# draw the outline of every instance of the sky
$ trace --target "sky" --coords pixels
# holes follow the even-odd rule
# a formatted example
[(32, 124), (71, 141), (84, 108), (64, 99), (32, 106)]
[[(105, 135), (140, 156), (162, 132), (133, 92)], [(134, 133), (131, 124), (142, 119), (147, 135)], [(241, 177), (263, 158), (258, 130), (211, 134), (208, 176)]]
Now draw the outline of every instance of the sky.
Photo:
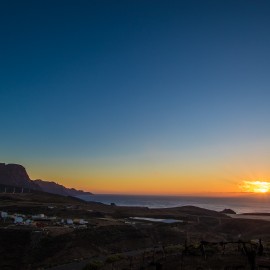
[(270, 181), (270, 48), (270, 3), (266, 0), (253, 1), (247, 0), (202, 1), (198, 0), (174, 1), (145, 0), (113, 1), (106, 0), (12, 1), (0, 1), (0, 162), (21, 164), (26, 167), (31, 179), (42, 179), (98, 193), (151, 194), (185, 194), (221, 192), (239, 192), (242, 181)]

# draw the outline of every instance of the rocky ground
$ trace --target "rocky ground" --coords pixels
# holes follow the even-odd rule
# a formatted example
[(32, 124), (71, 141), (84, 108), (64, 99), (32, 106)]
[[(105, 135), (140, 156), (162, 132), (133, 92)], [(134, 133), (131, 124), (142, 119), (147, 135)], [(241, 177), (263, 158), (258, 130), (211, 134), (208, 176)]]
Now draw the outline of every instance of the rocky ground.
[[(262, 238), (264, 246), (264, 254), (256, 258), (256, 265), (265, 260), (268, 265), (270, 234), (270, 222), (261, 220), (235, 219), (217, 212), (190, 206), (166, 209), (151, 209), (139, 207), (122, 207), (106, 205), (98, 203), (88, 203), (72, 197), (65, 197), (41, 192), (25, 194), (0, 194), (0, 211), (15, 212), (25, 214), (38, 214), (42, 213), (49, 216), (56, 216), (60, 218), (84, 218), (89, 222), (87, 228), (79, 229), (70, 227), (48, 226), (41, 229), (27, 226), (16, 226), (1, 222), (0, 233), (0, 269), (36, 269), (47, 268), (63, 270), (68, 269), (80, 270), (88, 265), (88, 269), (224, 269), (225, 265), (234, 264), (233, 268), (241, 265), (248, 268), (238, 268), (241, 269), (250, 269), (250, 264), (247, 255), (248, 251), (258, 254), (258, 239)], [(129, 217), (173, 218), (184, 221), (180, 223), (165, 224), (146, 221), (138, 221), (130, 220)], [(243, 243), (237, 244), (239, 240), (247, 243), (247, 250), (244, 250)], [(232, 243), (224, 246), (228, 241)], [(92, 266), (96, 263), (100, 266)]]

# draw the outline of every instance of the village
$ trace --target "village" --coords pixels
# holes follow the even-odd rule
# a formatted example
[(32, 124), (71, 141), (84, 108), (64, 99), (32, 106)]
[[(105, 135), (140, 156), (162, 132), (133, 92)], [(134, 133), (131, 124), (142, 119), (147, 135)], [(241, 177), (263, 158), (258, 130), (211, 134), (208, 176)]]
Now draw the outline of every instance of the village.
[[(0, 215), (1, 228), (2, 227), (25, 226), (42, 228), (52, 226), (63, 227), (67, 227), (77, 229), (83, 229), (87, 228), (88, 221), (87, 221), (82, 218), (61, 218), (54, 216), (48, 216), (42, 213), (41, 214), (37, 214), (29, 215), (18, 213), (9, 213), (1, 210)], [(48, 207), (52, 207), (54, 206), (50, 206)]]

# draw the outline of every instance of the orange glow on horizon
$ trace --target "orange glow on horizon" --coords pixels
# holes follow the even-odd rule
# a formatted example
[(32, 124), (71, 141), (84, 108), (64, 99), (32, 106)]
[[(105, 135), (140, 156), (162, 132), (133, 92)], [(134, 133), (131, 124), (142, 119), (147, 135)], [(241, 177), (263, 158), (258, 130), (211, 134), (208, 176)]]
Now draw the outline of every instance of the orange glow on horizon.
[[(70, 188), (79, 189), (97, 194), (164, 195), (207, 195), (224, 196), (250, 192), (252, 193), (263, 194), (270, 192), (270, 181), (253, 181), (253, 179), (266, 179), (270, 174), (269, 169), (257, 168), (252, 171), (248, 171), (246, 167), (231, 167), (205, 164), (205, 166), (196, 163), (196, 171), (190, 163), (177, 165), (172, 163), (168, 165), (161, 164), (160, 166), (144, 166), (140, 164), (136, 165), (124, 164), (105, 164), (102, 166), (83, 164), (79, 166), (72, 164), (60, 164), (56, 163), (45, 168), (37, 166), (29, 169), (29, 174), (31, 179), (41, 179), (55, 182)], [(242, 182), (243, 178), (248, 180)]]
[(169, 195), (173, 196), (182, 195), (207, 195), (211, 194), (221, 196), (227, 193), (231, 193), (238, 192), (237, 188), (226, 183), (221, 187), (220, 183), (214, 179), (198, 179), (191, 177), (190, 178), (186, 177), (184, 179), (180, 177), (170, 177), (169, 179), (165, 179), (162, 177), (151, 178), (147, 179), (139, 178), (136, 179), (132, 178), (124, 179), (126, 178), (116, 178), (111, 177), (108, 182), (108, 179), (99, 179), (98, 183), (92, 183), (92, 187), (87, 186), (86, 182), (84, 190), (87, 190), (95, 194), (112, 194), (147, 195)]

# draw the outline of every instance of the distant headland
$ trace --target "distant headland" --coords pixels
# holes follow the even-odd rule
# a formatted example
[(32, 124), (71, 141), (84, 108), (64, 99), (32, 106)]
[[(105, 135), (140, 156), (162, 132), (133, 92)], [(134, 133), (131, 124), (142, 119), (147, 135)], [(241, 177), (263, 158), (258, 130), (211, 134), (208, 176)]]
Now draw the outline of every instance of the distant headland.
[(37, 190), (55, 194), (66, 196), (92, 195), (92, 193), (74, 189), (75, 188), (67, 188), (64, 186), (56, 183), (52, 181), (46, 181), (38, 179), (36, 180), (31, 180), (26, 170), (22, 165), (18, 164), (12, 164), (0, 163), (0, 185), (4, 187), (5, 186), (24, 189), (33, 190)]

